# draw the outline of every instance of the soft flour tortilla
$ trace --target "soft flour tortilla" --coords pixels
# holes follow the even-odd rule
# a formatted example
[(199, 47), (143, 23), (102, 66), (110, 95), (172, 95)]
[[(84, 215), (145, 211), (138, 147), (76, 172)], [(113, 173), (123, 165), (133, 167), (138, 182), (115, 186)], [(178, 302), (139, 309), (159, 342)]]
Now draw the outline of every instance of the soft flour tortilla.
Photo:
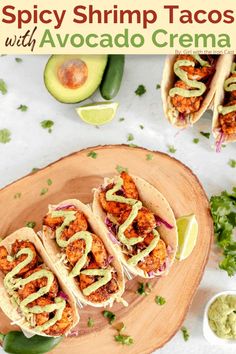
[[(163, 271), (155, 272), (156, 276), (160, 275), (161, 276), (167, 274), (171, 265), (173, 264), (177, 250), (178, 244), (178, 238), (176, 222), (175, 217), (171, 208), (169, 204), (163, 195), (154, 187), (143, 179), (136, 176), (131, 175), (135, 183), (139, 193), (140, 199), (145, 207), (146, 207), (150, 210), (155, 214), (169, 223), (174, 228), (170, 229), (163, 225), (157, 227), (161, 238), (166, 244), (170, 246), (172, 250), (171, 255), (169, 255), (169, 266)], [(127, 260), (120, 247), (118, 244), (115, 244), (116, 252), (125, 268), (133, 274), (138, 275), (144, 278), (152, 278), (155, 276), (149, 276), (141, 269), (137, 266), (130, 266), (127, 262)], [(99, 193), (101, 189), (99, 188), (94, 191), (93, 207), (93, 211), (96, 216), (104, 223), (105, 222), (106, 214), (103, 210), (99, 201)], [(109, 180), (109, 183), (111, 183), (118, 177), (115, 177), (114, 180)]]
[(171, 103), (169, 93), (170, 89), (173, 88), (176, 81), (177, 80), (173, 68), (177, 55), (172, 55), (167, 57), (164, 65), (163, 74), (161, 85), (161, 92), (163, 104), (164, 114), (171, 124), (177, 127), (181, 128), (185, 128), (189, 125), (196, 123), (202, 116), (207, 109), (210, 108), (218, 83), (218, 78), (222, 71), (223, 67), (224, 55), (219, 55), (216, 65), (216, 71), (214, 75), (208, 88), (208, 91), (204, 99), (201, 104), (199, 111), (189, 115), (189, 123), (185, 122), (179, 122), (179, 120), (171, 119), (172, 114), (170, 112), (171, 109), (175, 110)]
[(45, 226), (43, 228), (43, 242), (49, 256), (51, 260), (55, 265), (60, 273), (61, 278), (66, 285), (70, 288), (75, 296), (82, 304), (86, 304), (90, 305), (94, 307), (104, 307), (108, 305), (112, 305), (113, 301), (122, 301), (121, 297), (124, 291), (124, 276), (122, 267), (118, 259), (117, 259), (115, 250), (111, 242), (107, 236), (107, 230), (104, 226), (93, 214), (89, 207), (84, 204), (78, 200), (73, 199), (63, 201), (57, 205), (49, 206), (49, 213), (59, 207), (70, 205), (74, 206), (84, 213), (91, 229), (93, 233), (100, 237), (104, 244), (109, 255), (114, 257), (111, 263), (117, 273), (118, 277), (119, 291), (115, 294), (112, 295), (110, 299), (106, 301), (101, 303), (97, 303), (89, 301), (83, 294), (79, 288), (78, 284), (74, 278), (68, 276), (69, 272), (65, 266), (60, 260), (61, 248), (58, 246), (54, 237), (54, 233), (49, 227)]
[[(220, 130), (219, 117), (218, 106), (223, 104), (224, 102), (225, 93), (224, 88), (224, 83), (226, 79), (230, 76), (231, 68), (232, 65), (235, 60), (236, 62), (236, 56), (232, 55), (224, 55), (223, 63), (222, 65), (223, 69), (220, 74), (217, 81), (217, 87), (215, 95), (213, 110), (213, 115), (212, 126), (213, 136), (215, 137), (216, 141), (219, 141), (221, 135)], [(236, 134), (232, 134), (232, 135), (224, 137), (223, 141), (224, 143), (235, 142), (236, 140)]]
[[(59, 273), (48, 256), (41, 242), (38, 237), (32, 229), (26, 227), (18, 230), (8, 236), (1, 242), (1, 246), (5, 246), (8, 251), (11, 252), (11, 245), (17, 240), (27, 240), (33, 243), (39, 255), (42, 259), (46, 266), (54, 273), (58, 280), (61, 289), (68, 297), (68, 302), (73, 310), (73, 325), (68, 329), (66, 334), (68, 334), (73, 327), (79, 322), (79, 316), (75, 300), (72, 293), (66, 286), (62, 281)], [(0, 271), (0, 304), (1, 308), (5, 314), (9, 317), (13, 324), (17, 324), (21, 329), (29, 334), (35, 335), (48, 336), (48, 335), (42, 332), (34, 331), (25, 320), (24, 318), (12, 304), (9, 296), (4, 286), (3, 282), (5, 275)]]

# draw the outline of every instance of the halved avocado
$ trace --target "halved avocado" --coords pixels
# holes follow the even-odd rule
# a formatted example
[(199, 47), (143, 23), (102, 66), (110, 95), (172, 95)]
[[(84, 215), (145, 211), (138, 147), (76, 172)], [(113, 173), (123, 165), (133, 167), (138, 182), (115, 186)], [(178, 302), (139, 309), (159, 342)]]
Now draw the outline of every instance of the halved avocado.
[(44, 79), (45, 85), (50, 94), (59, 101), (63, 103), (77, 103), (86, 99), (92, 95), (100, 85), (107, 62), (107, 55), (52, 55), (49, 59), (45, 67), (44, 74)]

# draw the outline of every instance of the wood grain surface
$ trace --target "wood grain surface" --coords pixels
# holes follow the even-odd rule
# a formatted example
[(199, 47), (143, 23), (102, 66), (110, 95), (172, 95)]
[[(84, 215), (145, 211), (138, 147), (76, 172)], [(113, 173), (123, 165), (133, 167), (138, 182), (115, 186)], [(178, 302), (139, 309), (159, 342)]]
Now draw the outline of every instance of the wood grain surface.
[[(197, 243), (190, 257), (182, 262), (176, 261), (167, 276), (151, 282), (153, 287), (150, 296), (141, 296), (136, 293), (138, 284), (141, 279), (135, 278), (127, 282), (124, 298), (130, 304), (127, 308), (117, 303), (112, 309), (117, 318), (117, 322), (124, 322), (127, 334), (131, 335), (134, 340), (134, 345), (124, 346), (113, 341), (116, 330), (102, 317), (102, 309), (95, 309), (87, 306), (80, 310), (81, 321), (78, 327), (78, 337), (67, 338), (53, 353), (58, 354), (66, 353), (75, 354), (119, 353), (140, 354), (149, 353), (162, 346), (175, 335), (183, 322), (203, 274), (208, 258), (213, 234), (213, 230), (208, 201), (204, 191), (198, 180), (191, 170), (177, 160), (165, 154), (157, 152), (151, 152), (142, 148), (133, 148), (123, 145), (111, 145), (94, 147), (83, 150), (64, 158), (33, 174), (27, 176), (0, 190), (0, 202), (1, 236), (3, 237), (23, 226), (29, 221), (37, 222), (35, 230), (40, 230), (42, 218), (47, 211), (48, 203), (58, 203), (64, 199), (77, 198), (86, 203), (90, 203), (92, 199), (92, 189), (100, 184), (105, 176), (114, 176), (118, 165), (128, 168), (129, 172), (145, 179), (159, 189), (169, 202), (177, 218), (183, 215), (194, 213), (199, 224), (199, 234)], [(0, 331), (4, 332), (13, 328), (4, 314), (0, 311)], [(162, 306), (157, 305), (154, 300), (156, 295), (160, 295), (166, 298), (166, 304)], [(94, 319), (94, 328), (88, 328), (87, 323), (89, 317)], [(87, 156), (90, 151), (95, 151), (97, 155), (96, 159)], [(153, 160), (147, 160), (147, 154), (153, 154)], [(49, 189), (45, 194), (41, 195), (44, 188)], [(52, 179), (52, 185), (48, 185), (47, 180)]]

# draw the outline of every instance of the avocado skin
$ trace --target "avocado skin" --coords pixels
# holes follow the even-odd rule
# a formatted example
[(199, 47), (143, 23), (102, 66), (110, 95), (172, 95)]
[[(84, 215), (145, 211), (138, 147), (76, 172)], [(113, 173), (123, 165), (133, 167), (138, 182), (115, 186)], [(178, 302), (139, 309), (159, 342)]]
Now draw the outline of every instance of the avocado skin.
[[(81, 55), (83, 56), (77, 55), (51, 55), (48, 60), (45, 66), (43, 78), (45, 87), (52, 97), (56, 99), (58, 102), (66, 104), (74, 104), (82, 102), (91, 97), (94, 93), (99, 87), (102, 81), (104, 72), (106, 68), (108, 59), (108, 55)], [(92, 57), (96, 57), (101, 58), (101, 64), (98, 71), (96, 67), (93, 76), (96, 76), (92, 89), (87, 92), (82, 99), (78, 97), (72, 100), (66, 99), (58, 94), (58, 91), (55, 93), (53, 89), (49, 86), (50, 79), (49, 75), (52, 70), (51, 65), (52, 67), (52, 61), (56, 61), (57, 57), (61, 60), (62, 57), (65, 57), (65, 60), (77, 59), (81, 60), (81, 56), (84, 59), (82, 59), (86, 64), (86, 57), (91, 60)], [(67, 89), (67, 91), (71, 91), (73, 93), (78, 90), (79, 94), (83, 91), (83, 87), (77, 89)], [(61, 86), (63, 90), (64, 89), (58, 79), (58, 88)], [(89, 71), (90, 73), (92, 68), (91, 67)], [(90, 74), (87, 78), (90, 79)], [(50, 68), (49, 73), (48, 70), (49, 66)]]

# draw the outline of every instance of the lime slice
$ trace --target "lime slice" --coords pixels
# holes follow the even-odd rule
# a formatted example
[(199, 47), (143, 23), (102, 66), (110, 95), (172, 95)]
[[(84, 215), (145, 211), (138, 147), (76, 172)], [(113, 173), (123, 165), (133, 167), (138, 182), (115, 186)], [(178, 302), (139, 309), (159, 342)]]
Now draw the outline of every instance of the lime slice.
[(176, 256), (176, 258), (180, 260), (180, 261), (186, 259), (191, 253), (196, 244), (198, 233), (198, 224), (196, 218), (194, 214), (189, 215), (181, 217), (177, 219), (178, 239), (178, 248)]
[(119, 104), (116, 102), (100, 102), (102, 103), (97, 103), (81, 106), (75, 109), (77, 113), (83, 121), (89, 124), (94, 125), (102, 125), (110, 122), (114, 117), (116, 113)]

